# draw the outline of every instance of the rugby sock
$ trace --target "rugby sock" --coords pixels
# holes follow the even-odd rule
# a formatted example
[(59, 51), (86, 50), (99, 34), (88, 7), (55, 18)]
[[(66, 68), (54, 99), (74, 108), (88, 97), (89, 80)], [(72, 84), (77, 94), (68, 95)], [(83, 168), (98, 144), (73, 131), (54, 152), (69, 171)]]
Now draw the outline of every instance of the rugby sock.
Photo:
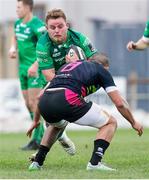
[(91, 159), (90, 158), (90, 163), (93, 165), (97, 165), (99, 161), (100, 163), (101, 161), (101, 160), (104, 154), (110, 143), (102, 139), (98, 139), (94, 141), (94, 148)]
[(35, 162), (38, 162), (40, 166), (42, 166), (48, 152), (49, 152), (49, 148), (45, 146), (41, 145), (40, 146), (38, 152), (36, 155), (35, 160)]

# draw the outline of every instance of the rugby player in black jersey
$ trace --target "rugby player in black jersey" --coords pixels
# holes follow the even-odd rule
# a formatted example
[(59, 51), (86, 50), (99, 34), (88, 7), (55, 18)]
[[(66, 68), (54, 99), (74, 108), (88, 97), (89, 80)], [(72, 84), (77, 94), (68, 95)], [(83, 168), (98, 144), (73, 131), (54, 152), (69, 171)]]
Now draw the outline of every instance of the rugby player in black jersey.
[[(68, 122), (78, 124), (84, 126), (89, 126), (97, 128), (98, 130), (94, 144), (93, 152), (90, 160), (87, 165), (87, 170), (116, 170), (103, 164), (102, 163), (102, 159), (106, 150), (109, 146), (117, 127), (117, 123), (116, 119), (100, 106), (93, 102), (85, 102), (84, 97), (96, 91), (100, 88), (104, 88), (104, 89), (118, 110), (122, 115), (131, 125), (133, 129), (137, 131), (138, 135), (141, 136), (143, 132), (143, 128), (141, 124), (134, 118), (132, 113), (127, 102), (120, 94), (110, 73), (101, 65), (102, 59), (99, 55), (99, 58), (90, 62), (86, 61), (78, 60), (77, 55), (74, 50), (74, 55), (68, 53), (68, 56), (66, 56), (68, 63), (61, 67), (54, 78), (46, 89), (44, 93), (40, 98), (38, 107), (40, 113), (46, 121), (52, 125), (46, 131), (44, 135), (38, 152), (34, 160), (30, 166), (29, 165), (29, 170), (39, 170), (43, 164), (47, 154), (52, 146), (55, 142), (59, 132), (67, 126)], [(35, 119), (34, 123), (28, 131), (27, 135), (31, 136), (32, 130), (40, 123)]]

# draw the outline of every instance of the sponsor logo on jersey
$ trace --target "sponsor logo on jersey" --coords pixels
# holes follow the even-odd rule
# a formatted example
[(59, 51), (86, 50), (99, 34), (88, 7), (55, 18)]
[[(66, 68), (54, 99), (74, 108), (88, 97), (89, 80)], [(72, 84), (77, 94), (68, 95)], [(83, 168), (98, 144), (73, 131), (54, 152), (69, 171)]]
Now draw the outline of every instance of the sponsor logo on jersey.
[(46, 58), (37, 58), (37, 62), (48, 62), (48, 59)]
[(90, 44), (90, 40), (87, 38), (86, 38), (83, 44), (83, 46), (86, 46)]
[(20, 26), (22, 27), (26, 27), (28, 25), (21, 23)]
[(25, 34), (30, 34), (31, 33), (30, 28), (26, 28), (24, 31)]
[(20, 31), (20, 25), (17, 25), (15, 31), (18, 32)]
[(16, 33), (16, 36), (18, 40), (23, 41), (28, 38), (28, 35), (23, 34), (19, 33)]
[(37, 85), (38, 84), (38, 80), (37, 82), (38, 78), (36, 78), (36, 80), (35, 78), (31, 84), (33, 85)]
[(58, 49), (56, 48), (54, 48), (54, 53), (58, 52)]
[(59, 62), (64, 60), (64, 57), (60, 58), (54, 60), (55, 62)]
[(54, 76), (56, 77), (67, 78), (72, 77), (72, 75), (70, 74), (61, 74), (59, 75)]
[(83, 46), (88, 46), (89, 49), (93, 52), (96, 50), (93, 46), (88, 38), (84, 41)]
[(41, 26), (43, 27), (38, 28), (37, 32), (42, 32), (46, 31), (46, 27), (45, 26)]
[(61, 55), (61, 52), (56, 52), (58, 53), (55, 53), (51, 56), (53, 57), (57, 57)]
[(60, 48), (64, 45), (58, 45), (58, 48)]

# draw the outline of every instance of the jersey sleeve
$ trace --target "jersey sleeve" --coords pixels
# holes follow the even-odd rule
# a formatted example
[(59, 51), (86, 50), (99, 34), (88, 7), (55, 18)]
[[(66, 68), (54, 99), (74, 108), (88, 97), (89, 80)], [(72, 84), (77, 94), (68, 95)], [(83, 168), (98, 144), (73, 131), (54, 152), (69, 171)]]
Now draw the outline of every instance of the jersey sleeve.
[(44, 70), (54, 68), (53, 61), (50, 54), (49, 47), (50, 46), (47, 46), (43, 41), (42, 43), (42, 39), (39, 39), (39, 40), (36, 47), (36, 52), (37, 60), (39, 67), (40, 70)]
[(117, 90), (117, 88), (114, 81), (112, 76), (108, 71), (104, 69), (102, 65), (100, 65), (98, 70), (99, 72), (99, 81), (101, 84), (101, 85), (107, 93)]
[(97, 50), (93, 45), (89, 39), (89, 38), (82, 34), (80, 34), (80, 46), (83, 50), (84, 52), (86, 57), (88, 58), (95, 54), (97, 51)]
[(149, 43), (149, 20), (146, 24), (146, 25), (143, 36), (143, 40), (148, 43)]

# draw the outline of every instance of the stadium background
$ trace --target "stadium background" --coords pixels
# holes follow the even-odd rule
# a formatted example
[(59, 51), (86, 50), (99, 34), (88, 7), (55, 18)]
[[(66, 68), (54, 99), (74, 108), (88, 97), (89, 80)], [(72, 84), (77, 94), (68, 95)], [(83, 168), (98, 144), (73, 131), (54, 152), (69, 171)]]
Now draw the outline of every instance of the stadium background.
[[(52, 8), (61, 8), (65, 11), (71, 26), (77, 30), (82, 32), (87, 35), (96, 46), (99, 51), (106, 52), (110, 58), (110, 70), (117, 80), (122, 92), (129, 102), (138, 120), (142, 121), (145, 126), (148, 126), (147, 117), (149, 117), (149, 49), (141, 51), (130, 53), (126, 50), (126, 45), (129, 40), (133, 40), (135, 41), (141, 37), (144, 30), (145, 23), (148, 19), (149, 15), (149, 0), (70, 0), (34, 0), (35, 6), (34, 11), (36, 15), (43, 19), (47, 11)], [(13, 24), (16, 18), (16, 0), (0, 0), (0, 84), (1, 88), (0, 93), (0, 132), (11, 131), (24, 131), (30, 125), (29, 117), (23, 103), (22, 98), (20, 95), (19, 85), (17, 79), (17, 61), (10, 60), (8, 57), (8, 52), (10, 45), (10, 40), (12, 32)], [(100, 99), (97, 92), (93, 97), (96, 102), (101, 103), (112, 113), (119, 118), (119, 127), (128, 127), (128, 125), (120, 115), (116, 111), (116, 110), (107, 99), (105, 93)], [(79, 128), (75, 126), (71, 126), (67, 128)], [(18, 124), (18, 127), (14, 126), (14, 122)], [(131, 83), (135, 81), (136, 83)]]

